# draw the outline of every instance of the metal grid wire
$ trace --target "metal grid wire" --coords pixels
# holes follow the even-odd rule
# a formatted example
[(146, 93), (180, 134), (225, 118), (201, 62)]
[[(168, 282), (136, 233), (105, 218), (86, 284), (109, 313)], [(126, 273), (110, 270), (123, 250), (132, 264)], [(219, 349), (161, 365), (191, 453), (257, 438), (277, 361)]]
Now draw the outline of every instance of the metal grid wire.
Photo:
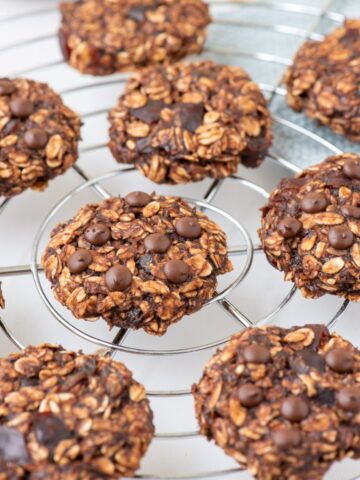
[[(51, 209), (38, 231), (33, 241), (32, 258), (30, 265), (17, 265), (0, 267), (0, 276), (31, 274), (39, 295), (52, 315), (66, 328), (83, 339), (105, 348), (104, 354), (113, 357), (119, 351), (137, 355), (162, 356), (182, 355), (210, 349), (224, 344), (229, 338), (222, 338), (215, 341), (184, 348), (170, 349), (147, 349), (125, 346), (123, 343), (129, 331), (119, 328), (112, 341), (92, 335), (70, 323), (57, 307), (52, 304), (40, 280), (39, 249), (48, 226), (65, 205), (72, 202), (75, 196), (86, 190), (92, 190), (101, 200), (110, 197), (103, 183), (112, 178), (125, 177), (136, 170), (131, 167), (123, 168), (93, 179), (78, 165), (73, 165), (73, 169), (84, 182), (69, 193)], [(295, 287), (262, 319), (254, 321), (242, 312), (229, 300), (228, 295), (245, 277), (252, 266), (254, 255), (262, 251), (260, 245), (254, 245), (249, 234), (242, 224), (227, 212), (213, 205), (213, 201), (229, 181), (255, 192), (265, 199), (270, 195), (259, 185), (238, 175), (233, 175), (226, 179), (213, 181), (201, 200), (185, 198), (192, 204), (206, 213), (215, 213), (224, 221), (230, 222), (242, 240), (242, 244), (230, 246), (229, 256), (243, 256), (243, 263), (235, 278), (219, 292), (209, 303), (216, 303), (233, 318), (242, 328), (271, 322), (291, 299), (296, 291)], [(333, 0), (327, 0), (322, 8), (272, 0), (208, 0), (210, 6), (237, 4), (257, 6), (273, 11), (307, 15), (312, 18), (312, 24), (307, 30), (282, 24), (270, 24), (228, 19), (214, 19), (214, 24), (222, 26), (245, 27), (260, 31), (274, 32), (303, 39), (321, 40), (323, 36), (315, 31), (324, 19), (339, 23), (344, 20), (344, 15), (331, 10)], [(225, 47), (206, 44), (205, 53), (221, 54), (247, 58), (286, 67), (291, 64), (291, 59), (263, 52), (250, 53), (237, 47)], [(305, 140), (315, 141), (331, 154), (337, 154), (342, 152), (332, 143), (303, 127), (279, 116), (273, 116), (274, 123), (303, 136)], [(182, 475), (171, 475), (141, 474), (134, 477), (141, 479), (160, 479), (185, 480), (215, 477), (240, 472), (242, 468), (230, 468), (222, 470)], [(62, 94), (77, 93), (94, 88), (115, 85), (125, 82), (129, 75), (121, 75), (115, 79), (103, 80), (64, 89), (58, 93)], [(12, 76), (22, 76), (49, 69), (64, 63), (63, 60), (57, 60), (37, 64), (28, 69), (7, 73)], [(30, 11), (0, 19), (0, 25), (24, 18), (29, 18), (53, 12), (56, 8), (42, 8), (35, 11)], [(273, 85), (260, 83), (260, 87), (268, 96), (269, 107), (277, 96), (284, 97), (285, 93), (280, 81)], [(146, 391), (150, 397), (178, 397), (191, 395), (190, 388), (181, 390), (160, 390)], [(294, 174), (300, 170), (291, 161), (271, 152), (265, 161), (280, 164)], [(156, 433), (158, 439), (181, 439), (197, 436), (199, 431)], [(4, 320), (0, 318), (0, 327), (17, 348), (21, 349), (25, 346), (10, 330)], [(345, 301), (327, 322), (328, 328), (332, 329), (347, 307), (349, 302)], [(38, 44), (54, 38), (55, 34), (33, 36), (26, 44)], [(25, 41), (19, 41), (0, 48), (0, 52), (15, 51), (25, 45)], [(80, 153), (99, 152), (106, 148), (106, 144), (98, 144), (93, 146), (82, 148)], [(85, 120), (107, 112), (107, 108), (91, 111), (81, 116)], [(4, 211), (11, 201), (7, 199), (0, 202), (0, 214)], [(359, 474), (350, 480), (360, 480)]]

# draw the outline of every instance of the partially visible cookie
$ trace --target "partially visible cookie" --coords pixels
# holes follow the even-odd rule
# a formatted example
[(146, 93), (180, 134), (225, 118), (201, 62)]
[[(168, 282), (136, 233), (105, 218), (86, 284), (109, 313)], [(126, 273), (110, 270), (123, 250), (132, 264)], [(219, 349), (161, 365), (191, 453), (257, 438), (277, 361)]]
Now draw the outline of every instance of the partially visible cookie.
[(346, 20), (344, 25), (327, 35), (323, 41), (307, 41), (296, 54), (293, 65), (287, 70), (284, 80), (288, 91), (287, 100), (290, 107), (297, 111), (304, 111), (311, 118), (317, 120), (321, 123), (330, 127), (335, 133), (343, 135), (354, 141), (360, 141), (360, 98), (359, 93), (360, 83), (359, 79), (360, 39), (360, 19)]
[(148, 65), (175, 61), (187, 55), (201, 53), (206, 36), (206, 28), (211, 20), (206, 3), (201, 0), (78, 0), (74, 2), (65, 2), (61, 4), (62, 22), (59, 32), (60, 45), (65, 59), (70, 65), (84, 73), (95, 75), (106, 75), (125, 70), (134, 69)]
[(120, 97), (117, 105), (110, 113), (110, 149), (118, 162), (134, 164), (144, 175), (154, 182), (174, 184), (199, 181), (206, 177), (223, 178), (236, 172), (239, 163), (252, 167), (258, 166), (266, 155), (272, 139), (270, 114), (266, 106), (266, 102), (259, 88), (242, 68), (215, 64), (210, 61), (203, 61), (198, 63), (173, 65), (146, 69), (136, 74), (128, 82), (124, 94)]
[(81, 122), (78, 116), (63, 104), (61, 97), (57, 94), (46, 84), (24, 79), (13, 79), (1, 78), (0, 83), (0, 196), (10, 197), (18, 194), (28, 188), (36, 190), (42, 190), (46, 187), (49, 180), (65, 172), (78, 159), (78, 143), (80, 139), (80, 132)]
[(221, 228), (203, 214), (178, 197), (168, 197), (140, 192), (132, 192), (123, 198), (117, 197), (83, 207), (73, 219), (55, 228), (42, 260), (47, 278), (51, 281), (55, 297), (78, 318), (91, 319), (101, 316), (112, 326), (137, 329), (142, 328), (147, 332), (158, 335), (164, 334), (169, 326), (183, 317), (198, 310), (215, 295), (218, 275), (231, 271), (232, 265), (228, 258), (226, 237)]
[(338, 295), (352, 301), (360, 302), (360, 157), (355, 154), (344, 154), (338, 156), (330, 157), (323, 162), (308, 168), (294, 179), (283, 179), (272, 193), (267, 204), (262, 210), (262, 224), (259, 234), (264, 251), (270, 263), (276, 268), (284, 272), (286, 280), (293, 281), (306, 298), (316, 298), (328, 293)]
[(123, 364), (104, 357), (71, 352), (54, 345), (43, 344), (28, 347), (22, 352), (0, 359), (0, 479), (18, 479), (43, 480), (52, 478), (56, 480), (94, 480), (132, 476), (139, 467), (141, 459), (145, 454), (154, 434), (151, 412), (144, 387), (134, 380), (131, 373)]
[(306, 325), (289, 329), (272, 326), (259, 328), (251, 328), (233, 336), (226, 346), (209, 361), (198, 384), (193, 386), (196, 412), (202, 434), (215, 442), (259, 480), (320, 480), (333, 462), (345, 457), (360, 458), (360, 431), (359, 426), (360, 404), (360, 352), (347, 341), (335, 334), (330, 334), (326, 327), (321, 325)]

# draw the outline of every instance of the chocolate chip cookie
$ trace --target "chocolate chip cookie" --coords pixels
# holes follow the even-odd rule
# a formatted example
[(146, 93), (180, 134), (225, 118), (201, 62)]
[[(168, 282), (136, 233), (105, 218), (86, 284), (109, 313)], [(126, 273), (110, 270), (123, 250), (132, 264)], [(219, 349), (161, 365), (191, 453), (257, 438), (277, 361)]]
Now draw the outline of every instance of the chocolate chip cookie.
[(335, 334), (330, 334), (326, 327), (321, 325), (306, 325), (289, 329), (272, 326), (259, 328), (250, 328), (233, 336), (226, 346), (209, 361), (198, 384), (193, 386), (196, 412), (202, 434), (213, 440), (258, 480), (320, 480), (333, 463), (345, 457), (360, 458), (360, 434), (359, 425), (360, 403), (360, 352), (347, 341)]
[(335, 133), (343, 135), (354, 141), (360, 141), (360, 97), (358, 93), (360, 86), (359, 64), (360, 54), (360, 20), (346, 20), (344, 25), (338, 28), (327, 36), (323, 41), (307, 41), (296, 54), (293, 65), (288, 69), (284, 80), (288, 91), (287, 98), (288, 104), (296, 111), (304, 111), (311, 118), (317, 120), (321, 123), (330, 127)]
[(341, 296), (352, 301), (360, 302), (360, 157), (355, 154), (345, 154), (337, 156), (330, 157), (323, 162), (306, 169), (296, 179), (283, 179), (272, 193), (268, 203), (262, 210), (262, 226), (259, 233), (265, 254), (272, 265), (285, 273), (285, 280), (293, 281), (306, 298), (316, 298), (328, 293)]
[(211, 20), (206, 3), (201, 0), (78, 0), (74, 2), (65, 2), (61, 4), (62, 22), (59, 32), (60, 45), (65, 59), (70, 65), (84, 73), (95, 75), (106, 75), (121, 71), (177, 60), (187, 55), (201, 53), (206, 36), (206, 28)]
[(178, 64), (147, 69), (137, 74), (129, 80), (124, 93), (119, 99), (117, 106), (112, 110), (109, 117), (111, 125), (109, 146), (116, 160), (121, 163), (131, 163), (153, 182), (175, 184), (198, 181), (206, 177), (223, 178), (236, 172), (239, 162), (251, 168), (258, 166), (266, 155), (272, 139), (270, 114), (267, 109), (265, 100), (259, 88), (242, 68), (220, 65), (207, 60), (198, 63), (188, 64)]
[(120, 478), (134, 475), (154, 435), (151, 410), (143, 386), (134, 380), (131, 373), (123, 364), (104, 357), (66, 351), (61, 347), (48, 344), (27, 347), (23, 352), (12, 354), (0, 360), (0, 478), (43, 480), (51, 478), (58, 480), (97, 480), (101, 478)]
[(227, 255), (226, 237), (221, 228), (203, 214), (178, 197), (168, 197), (140, 192), (131, 192), (123, 198), (113, 198), (83, 207), (73, 219), (55, 228), (42, 260), (47, 278), (51, 281), (55, 297), (73, 313), (76, 318), (90, 319), (101, 316), (112, 326), (137, 329), (142, 328), (147, 332), (158, 335), (164, 334), (169, 326), (185, 315), (195, 312), (214, 296), (217, 283), (216, 276), (230, 271), (232, 267)]
[(36, 190), (43, 190), (47, 185), (49, 180), (65, 172), (77, 160), (81, 122), (78, 116), (64, 105), (60, 97), (46, 84), (24, 79), (13, 79), (1, 78), (0, 83), (0, 196), (10, 197), (18, 194), (28, 188)]

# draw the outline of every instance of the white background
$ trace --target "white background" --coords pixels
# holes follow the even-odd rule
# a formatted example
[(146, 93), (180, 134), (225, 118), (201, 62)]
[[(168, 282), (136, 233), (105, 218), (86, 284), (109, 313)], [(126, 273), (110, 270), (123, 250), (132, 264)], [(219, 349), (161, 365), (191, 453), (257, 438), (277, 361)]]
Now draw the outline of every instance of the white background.
[[(211, 10), (216, 20), (210, 29), (205, 57), (245, 67), (257, 81), (269, 85), (278, 85), (285, 66), (303, 40), (300, 35), (309, 30), (321, 34), (335, 27), (341, 17), (324, 15), (319, 19), (318, 14), (329, 2), (331, 11), (353, 15), (360, 14), (360, 1), (291, 0), (294, 6), (291, 13), (265, 6), (249, 5), (216, 5)], [(62, 63), (55, 35), (60, 20), (56, 8), (57, 2), (52, 0), (0, 0), (0, 75), (22, 75), (47, 82), (59, 92), (78, 86), (114, 80), (123, 76), (100, 78), (83, 76)], [(11, 200), (0, 216), (0, 266), (5, 267), (30, 263), (33, 242), (41, 223), (57, 202), (83, 181), (77, 173), (71, 170), (63, 176), (53, 181), (47, 191), (42, 193), (27, 192)], [(41, 300), (30, 274), (1, 276), (7, 303), (3, 319), (23, 345), (45, 341), (58, 342), (69, 348), (95, 351), (98, 347), (67, 330), (50, 314)], [(236, 468), (236, 463), (224, 455), (220, 449), (199, 437), (172, 439), (155, 439), (143, 463), (141, 473), (161, 475), (166, 478), (194, 473)], [(125, 340), (125, 346), (158, 350), (190, 347), (216, 341), (238, 331), (241, 326), (216, 303), (173, 326), (165, 337), (157, 338), (132, 331)], [(171, 356), (135, 355), (121, 352), (115, 357), (128, 365), (148, 390), (188, 390), (193, 382), (199, 380), (203, 365), (215, 350), (211, 349), (190, 354)], [(247, 278), (228, 296), (232, 303), (254, 323), (269, 314), (289, 292), (291, 285), (283, 282), (282, 275), (268, 265), (262, 253), (257, 253)], [(65, 102), (79, 113), (85, 115), (81, 149), (107, 142), (107, 127), (106, 114), (85, 116), (91, 112), (112, 108), (124, 84), (116, 83), (62, 95)], [(214, 204), (228, 211), (247, 229), (256, 245), (258, 241), (256, 231), (259, 225), (259, 209), (265, 202), (260, 195), (227, 179), (215, 199)], [(332, 152), (328, 148), (292, 129), (275, 122), (274, 129), (275, 137), (272, 152), (298, 165), (306, 165), (320, 161)], [(151, 399), (158, 434), (197, 430), (191, 396)], [(280, 325), (294, 325), (309, 322), (328, 322), (340, 307), (343, 300), (330, 296), (317, 300), (304, 300), (297, 292), (292, 300), (273, 320)], [(344, 150), (360, 151), (358, 146), (345, 141), (288, 109), (281, 95), (275, 95), (270, 107), (274, 114), (317, 133)], [(91, 178), (119, 168), (106, 148), (90, 152), (83, 151), (78, 164)], [(270, 191), (281, 177), (291, 175), (290, 171), (268, 159), (256, 172), (239, 168), (239, 173)], [(359, 305), (351, 304), (337, 321), (336, 330), (360, 347)], [(105, 185), (113, 194), (124, 194), (133, 189), (154, 190), (154, 185), (136, 173), (118, 176)], [(53, 306), (71, 323), (86, 332), (111, 341), (113, 334), (101, 320), (93, 324), (73, 320), (65, 310), (52, 301)], [(68, 218), (86, 201), (97, 201), (96, 195), (88, 189), (84, 194), (73, 197), (50, 223), (50, 227)], [(205, 181), (198, 184), (179, 187), (156, 187), (157, 191), (201, 199), (211, 182)], [(359, 463), (348, 461), (337, 465), (327, 474), (326, 480), (350, 480), (360, 473)], [(244, 243), (226, 220), (214, 216), (228, 232), (230, 246)], [(279, 33), (249, 24), (281, 25), (298, 30), (298, 35)], [(5, 355), (15, 347), (1, 334), (0, 352)], [(277, 56), (274, 63), (250, 57), (255, 52)], [(234, 257), (235, 275), (244, 262), (244, 257)], [(220, 280), (220, 286), (226, 286), (233, 277), (229, 275)], [(246, 472), (225, 477), (250, 479)], [(40, 11), (36, 16), (23, 16), (31, 11)], [(239, 25), (223, 25), (231, 19)], [(301, 6), (309, 10), (311, 14), (301, 13)], [(41, 242), (41, 252), (47, 238), (46, 233)], [(48, 294), (47, 285), (40, 276)]]

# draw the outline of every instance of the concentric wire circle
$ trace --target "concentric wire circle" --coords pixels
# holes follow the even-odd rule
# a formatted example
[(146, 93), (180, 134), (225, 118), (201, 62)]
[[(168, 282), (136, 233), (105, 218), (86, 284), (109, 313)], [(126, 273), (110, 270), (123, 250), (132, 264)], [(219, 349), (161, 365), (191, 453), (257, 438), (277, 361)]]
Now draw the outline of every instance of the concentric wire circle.
[[(133, 169), (123, 169), (114, 171), (93, 179), (80, 185), (58, 202), (48, 215), (40, 227), (35, 237), (32, 252), (32, 257), (31, 268), (36, 287), (47, 308), (59, 322), (69, 330), (87, 340), (100, 346), (130, 353), (156, 355), (160, 355), (164, 354), (171, 355), (192, 352), (207, 349), (222, 344), (227, 339), (222, 339), (218, 341), (193, 347), (179, 349), (165, 350), (151, 350), (134, 348), (116, 344), (89, 334), (71, 324), (64, 316), (59, 313), (49, 300), (41, 283), (38, 266), (39, 262), (39, 253), (40, 243), (49, 224), (54, 217), (65, 205), (73, 199), (74, 195), (92, 187), (96, 188), (97, 193), (101, 192), (102, 198), (108, 198), (109, 194), (100, 186), (101, 182), (126, 174), (133, 171)], [(216, 214), (227, 220), (234, 227), (245, 243), (245, 260), (243, 266), (237, 273), (235, 279), (230, 282), (226, 287), (215, 295), (206, 305), (221, 301), (244, 279), (250, 268), (253, 257), (253, 243), (246, 229), (230, 214), (206, 201), (183, 197), (189, 203), (205, 212), (211, 212)]]

